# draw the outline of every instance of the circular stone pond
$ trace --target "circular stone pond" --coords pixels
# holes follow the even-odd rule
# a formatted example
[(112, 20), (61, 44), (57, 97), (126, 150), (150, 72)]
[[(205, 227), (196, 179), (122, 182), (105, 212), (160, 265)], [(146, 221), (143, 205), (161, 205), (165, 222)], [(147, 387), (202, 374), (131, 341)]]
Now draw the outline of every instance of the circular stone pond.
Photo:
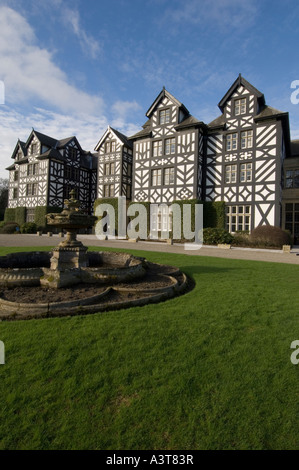
[[(57, 288), (55, 281), (55, 271), (50, 269), (55, 250), (51, 252), (36, 252), (14, 253), (0, 257), (0, 320), (24, 319), (93, 313), (119, 309), (159, 302), (181, 294), (188, 290), (189, 284), (186, 275), (177, 268), (148, 262), (143, 258), (124, 253), (104, 252), (86, 252), (87, 260), (86, 265), (79, 268), (60, 270), (59, 281), (63, 280), (61, 275), (67, 275), (68, 286)], [(69, 286), (69, 279), (73, 280)], [(53, 287), (51, 284), (53, 275)]]

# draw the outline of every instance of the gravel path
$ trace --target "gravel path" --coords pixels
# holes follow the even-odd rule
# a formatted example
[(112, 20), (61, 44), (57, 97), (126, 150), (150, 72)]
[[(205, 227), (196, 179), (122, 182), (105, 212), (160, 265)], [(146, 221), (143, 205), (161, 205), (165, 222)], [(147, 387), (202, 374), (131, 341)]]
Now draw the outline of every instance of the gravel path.
[[(164, 242), (139, 241), (138, 243), (134, 243), (124, 240), (100, 240), (94, 235), (79, 235), (78, 238), (85, 246), (101, 246), (106, 247), (160, 252), (179, 253), (189, 255), (218, 257), (222, 258), (250, 260), (276, 262), (294, 264), (299, 264), (299, 247), (294, 247), (290, 253), (284, 253), (280, 250), (263, 250), (255, 249), (233, 248), (229, 250), (210, 246), (205, 246), (196, 250), (186, 250), (184, 246), (179, 244), (169, 245)], [(0, 246), (4, 247), (53, 246), (57, 246), (62, 239), (57, 234), (50, 237), (46, 235), (38, 236), (34, 234), (14, 234), (12, 235), (0, 234)]]

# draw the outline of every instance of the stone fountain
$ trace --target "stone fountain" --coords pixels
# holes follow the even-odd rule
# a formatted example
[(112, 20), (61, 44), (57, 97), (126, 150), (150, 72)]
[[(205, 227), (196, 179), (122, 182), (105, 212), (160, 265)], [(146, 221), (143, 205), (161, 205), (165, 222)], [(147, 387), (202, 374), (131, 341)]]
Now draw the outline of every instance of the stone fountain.
[(84, 281), (85, 276), (81, 268), (87, 268), (89, 265), (89, 260), (87, 254), (87, 249), (76, 237), (77, 231), (81, 229), (93, 226), (97, 218), (83, 213), (80, 209), (80, 202), (75, 199), (75, 189), (70, 192), (70, 199), (65, 200), (65, 209), (60, 213), (51, 213), (46, 216), (47, 225), (59, 228), (67, 232), (66, 239), (59, 244), (53, 251), (50, 261), (50, 269), (44, 268), (44, 275), (40, 281), (42, 286), (56, 287), (57, 288), (70, 286)]
[(46, 215), (47, 225), (67, 231), (66, 239), (50, 252), (35, 252), (13, 253), (0, 257), (0, 319), (22, 319), (101, 312), (162, 301), (185, 292), (188, 286), (187, 277), (178, 268), (148, 262), (143, 258), (126, 253), (104, 252), (97, 251), (91, 252), (77, 239), (77, 231), (91, 226), (96, 222), (96, 217), (84, 214), (80, 209), (80, 203), (75, 197), (75, 192), (71, 191), (69, 199), (65, 201), (65, 209), (60, 213)]

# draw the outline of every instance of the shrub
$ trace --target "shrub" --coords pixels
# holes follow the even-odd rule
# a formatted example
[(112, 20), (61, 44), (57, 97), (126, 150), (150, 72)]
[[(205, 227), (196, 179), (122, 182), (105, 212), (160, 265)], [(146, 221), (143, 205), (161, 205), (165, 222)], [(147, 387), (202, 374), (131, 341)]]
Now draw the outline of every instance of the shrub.
[(249, 239), (251, 243), (255, 244), (257, 246), (269, 246), (278, 247), (282, 248), (283, 245), (289, 245), (291, 242), (291, 237), (289, 232), (282, 229), (278, 227), (267, 225), (262, 225), (254, 229), (251, 234)]
[(36, 233), (37, 231), (37, 225), (35, 223), (31, 222), (25, 222), (21, 227), (21, 233), (27, 234)]
[(217, 228), (204, 228), (203, 231), (203, 240), (204, 244), (216, 245), (219, 244), (231, 244), (234, 238), (229, 232), (223, 229)]
[(0, 229), (0, 233), (9, 234), (15, 233), (19, 227), (20, 226), (16, 223), (14, 222), (8, 222)]
[(249, 247), (251, 246), (250, 237), (249, 232), (245, 231), (239, 231), (234, 234), (232, 244), (236, 246)]

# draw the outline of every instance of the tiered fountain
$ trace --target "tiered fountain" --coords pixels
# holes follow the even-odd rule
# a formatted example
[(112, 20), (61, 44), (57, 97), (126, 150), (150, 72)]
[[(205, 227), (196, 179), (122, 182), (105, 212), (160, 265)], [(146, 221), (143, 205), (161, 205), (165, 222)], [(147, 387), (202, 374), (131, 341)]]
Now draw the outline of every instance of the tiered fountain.
[[(77, 239), (77, 231), (91, 226), (95, 223), (96, 217), (84, 214), (80, 209), (80, 203), (75, 198), (75, 192), (71, 191), (69, 200), (65, 200), (65, 209), (60, 213), (46, 215), (48, 225), (59, 228), (67, 232), (66, 238), (51, 252), (37, 252), (15, 253), (0, 257), (0, 319), (13, 319), (89, 313), (146, 304), (152, 302), (158, 302), (183, 292), (187, 286), (187, 277), (176, 268), (149, 263), (145, 259), (124, 253), (104, 252), (88, 252), (86, 247)], [(30, 298), (30, 303), (22, 302), (22, 296), (26, 299)], [(54, 297), (66, 300), (53, 302)]]

